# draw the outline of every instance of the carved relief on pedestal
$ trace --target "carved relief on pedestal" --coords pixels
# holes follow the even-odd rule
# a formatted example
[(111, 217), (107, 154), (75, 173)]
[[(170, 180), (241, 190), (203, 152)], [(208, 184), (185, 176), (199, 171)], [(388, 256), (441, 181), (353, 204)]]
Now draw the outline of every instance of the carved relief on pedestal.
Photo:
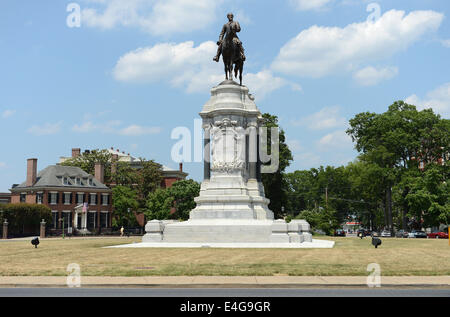
[(211, 170), (215, 172), (226, 173), (231, 173), (237, 171), (241, 171), (245, 169), (245, 129), (242, 127), (237, 125), (238, 121), (232, 121), (228, 118), (224, 118), (223, 120), (214, 122), (214, 124), (211, 129), (211, 149), (212, 161)]

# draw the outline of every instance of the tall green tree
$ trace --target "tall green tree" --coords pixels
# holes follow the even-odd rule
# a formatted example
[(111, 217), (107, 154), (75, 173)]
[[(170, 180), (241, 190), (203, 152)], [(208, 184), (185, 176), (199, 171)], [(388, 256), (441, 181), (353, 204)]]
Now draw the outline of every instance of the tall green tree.
[(194, 209), (196, 206), (194, 199), (199, 196), (200, 190), (200, 184), (192, 180), (182, 180), (174, 183), (168, 190), (169, 196), (173, 198), (172, 206), (175, 208), (175, 212), (172, 218), (183, 220), (188, 220), (190, 211)]
[[(402, 101), (396, 101), (385, 113), (379, 114), (365, 112), (356, 115), (350, 122), (350, 127), (347, 132), (356, 144), (355, 148), (361, 153), (361, 160), (373, 163), (382, 169), (382, 179), (385, 190), (385, 210), (386, 226), (393, 232), (393, 214), (392, 189), (401, 179), (408, 170), (419, 168), (419, 164), (424, 161), (428, 164), (436, 163), (448, 150), (448, 130), (443, 129), (446, 125), (439, 116), (429, 109), (418, 112), (415, 106), (407, 104)], [(405, 188), (403, 195), (407, 196), (410, 188)]]
[(114, 208), (114, 226), (124, 226), (131, 227), (136, 225), (136, 218), (134, 213), (139, 209), (138, 196), (137, 191), (125, 186), (118, 185), (113, 188), (112, 201)]
[(128, 162), (120, 162), (120, 161), (115, 163), (116, 165), (116, 171), (112, 176), (112, 181), (117, 185), (126, 186), (130, 188), (133, 188), (137, 186), (139, 179), (139, 171), (131, 166)]
[[(284, 130), (279, 127), (278, 121), (278, 117), (267, 113), (262, 115), (264, 120), (262, 126), (268, 128), (267, 139), (267, 144), (271, 144), (271, 137), (270, 128), (279, 128), (279, 168), (275, 173), (269, 174), (262, 174), (262, 182), (264, 186), (266, 197), (270, 199), (269, 208), (273, 211), (276, 218), (279, 218), (283, 216), (282, 207), (286, 210), (287, 200), (287, 193), (286, 189), (287, 185), (285, 174), (285, 170), (293, 159), (292, 154), (287, 144)], [(270, 149), (267, 151), (269, 155), (271, 154)]]
[(161, 187), (161, 183), (163, 179), (162, 170), (162, 165), (152, 160), (147, 160), (141, 159), (142, 169), (139, 170), (137, 174), (137, 189), (139, 193), (139, 197), (142, 207), (145, 203), (145, 201), (149, 194), (153, 192)]
[(144, 212), (147, 221), (156, 220), (162, 220), (169, 219), (173, 204), (174, 198), (170, 194), (169, 190), (161, 188), (158, 188), (154, 191), (149, 193), (146, 202)]

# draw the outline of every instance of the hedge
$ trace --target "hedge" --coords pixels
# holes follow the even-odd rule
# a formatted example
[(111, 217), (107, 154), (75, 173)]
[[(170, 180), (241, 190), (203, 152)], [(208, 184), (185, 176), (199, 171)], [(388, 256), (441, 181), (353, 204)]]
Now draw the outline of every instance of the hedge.
[(38, 230), (42, 219), (48, 224), (50, 224), (52, 220), (51, 209), (45, 205), (31, 204), (19, 203), (21, 204), (9, 204), (0, 206), (0, 211), (3, 211), (3, 217), (2, 221), (3, 223), (5, 218), (8, 222), (8, 232), (13, 233), (22, 233), (27, 230)]

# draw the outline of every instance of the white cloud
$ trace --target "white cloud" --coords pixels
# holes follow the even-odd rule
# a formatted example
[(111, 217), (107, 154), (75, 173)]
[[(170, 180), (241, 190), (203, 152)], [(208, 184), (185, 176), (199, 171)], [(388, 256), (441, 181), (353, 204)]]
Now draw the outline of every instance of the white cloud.
[(6, 118), (5, 119), (10, 117), (15, 114), (16, 111), (14, 110), (5, 110), (2, 114), (2, 118)]
[(391, 79), (398, 75), (398, 67), (386, 67), (379, 69), (374, 68), (376, 67), (369, 66), (358, 71), (353, 74), (354, 80), (359, 84), (363, 86), (372, 86), (376, 85), (382, 81), (385, 80)]
[(338, 149), (351, 148), (352, 146), (352, 141), (350, 136), (346, 134), (347, 133), (343, 130), (337, 130), (322, 137), (317, 143), (318, 147), (323, 150), (329, 150), (333, 148), (340, 148)]
[(121, 122), (117, 120), (113, 120), (105, 123), (96, 123), (92, 121), (87, 121), (81, 124), (75, 124), (72, 128), (73, 131), (80, 133), (88, 133), (95, 132), (108, 133), (112, 133), (116, 132), (118, 128), (121, 124)]
[(43, 126), (35, 125), (34, 125), (27, 130), (30, 133), (37, 136), (51, 135), (60, 132), (62, 124), (62, 122), (59, 122), (54, 124), (48, 123), (44, 124)]
[(2, 162), (0, 162), (0, 168), (2, 168), (6, 167), (6, 163)]
[(446, 39), (448, 40), (441, 40), (441, 44), (445, 47), (450, 48), (450, 39)]
[(382, 15), (376, 22), (364, 22), (350, 24), (343, 28), (337, 27), (329, 27), (313, 26), (301, 32), (281, 48), (279, 53), (272, 65), (273, 70), (286, 74), (317, 78), (334, 73), (354, 71), (362, 64), (385, 59), (401, 51), (405, 50), (425, 34), (436, 31), (443, 21), (444, 15), (433, 11), (414, 11), (406, 15), (404, 11), (391, 10)]
[(185, 33), (203, 29), (214, 21), (216, 17), (216, 10), (222, 1), (214, 0), (155, 0), (151, 1), (145, 0), (90, 0), (88, 2), (95, 6), (82, 10), (82, 25), (104, 29), (110, 29), (118, 26), (131, 27), (137, 27), (148, 33), (156, 35), (164, 35), (176, 33)]
[(323, 8), (328, 4), (334, 0), (290, 0), (290, 4), (296, 8), (297, 10), (301, 11), (318, 10)]
[(287, 85), (291, 86), (291, 89), (298, 91), (302, 91), (301, 86), (290, 82), (280, 77), (275, 77), (270, 70), (263, 70), (255, 74), (251, 73), (245, 74), (245, 84), (252, 90), (250, 93), (254, 94), (259, 100), (263, 99), (266, 95)]
[[(114, 70), (114, 78), (120, 81), (143, 82), (154, 82), (164, 80), (170, 80), (175, 85), (183, 84), (195, 76), (199, 76), (199, 73), (207, 73), (211, 72), (212, 58), (216, 53), (217, 47), (215, 43), (211, 41), (205, 42), (196, 47), (192, 41), (188, 41), (179, 44), (167, 43), (156, 44), (155, 46), (144, 48), (140, 48), (130, 52), (121, 57), (117, 63)], [(201, 80), (208, 81), (204, 76)]]
[(103, 123), (88, 121), (81, 124), (75, 124), (72, 128), (73, 131), (79, 133), (88, 133), (97, 132), (107, 134), (117, 134), (127, 136), (136, 136), (153, 134), (157, 134), (161, 132), (161, 128), (157, 127), (146, 127), (133, 124), (125, 127), (121, 127), (122, 123), (118, 120), (114, 120)]
[(405, 103), (416, 105), (419, 110), (431, 108), (437, 113), (438, 113), (445, 117), (449, 117), (450, 113), (450, 82), (439, 87), (432, 91), (428, 92), (425, 98), (421, 98), (414, 94), (405, 99)]
[(161, 132), (161, 128), (157, 127), (145, 127), (137, 125), (131, 125), (127, 127), (120, 130), (119, 133), (120, 135), (129, 136), (137, 136), (153, 134), (158, 134)]
[[(170, 83), (172, 86), (184, 89), (187, 93), (200, 92), (205, 92), (224, 80), (224, 75), (222, 63), (214, 63), (212, 59), (217, 50), (217, 44), (211, 41), (205, 42), (196, 47), (192, 41), (188, 41), (177, 44), (173, 43), (163, 43), (157, 44), (151, 47), (141, 48), (127, 53), (118, 60), (113, 72), (115, 79), (124, 82), (134, 82), (147, 83), (164, 81)], [(250, 92), (260, 99), (264, 98), (268, 94), (286, 85), (291, 86), (292, 89), (301, 91), (301, 87), (282, 78), (274, 76), (270, 70), (263, 70), (255, 74), (251, 73), (244, 73), (244, 84), (249, 86), (253, 90)]]
[(340, 107), (335, 106), (333, 107), (326, 107), (315, 113), (305, 117), (293, 122), (294, 125), (299, 126), (305, 126), (312, 130), (319, 130), (328, 129), (345, 126), (347, 121), (345, 118), (340, 115)]

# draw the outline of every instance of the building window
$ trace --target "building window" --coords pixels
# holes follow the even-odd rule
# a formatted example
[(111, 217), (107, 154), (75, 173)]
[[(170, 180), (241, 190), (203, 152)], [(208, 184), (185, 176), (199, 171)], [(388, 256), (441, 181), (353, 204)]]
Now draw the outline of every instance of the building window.
[(58, 220), (59, 222), (58, 215), (58, 211), (52, 211), (52, 225), (53, 229), (57, 229), (58, 227)]
[(90, 194), (90, 205), (96, 205), (97, 203), (97, 194)]
[(93, 179), (91, 178), (89, 178), (89, 186), (93, 186)]
[(58, 194), (56, 193), (50, 193), (50, 200), (49, 200), (51, 205), (56, 205), (57, 203), (57, 198)]
[(70, 211), (63, 211), (64, 227), (66, 229), (70, 227), (72, 227), (72, 215)]
[(45, 195), (41, 192), (42, 193), (37, 193), (36, 198), (36, 203), (38, 204), (42, 204), (43, 202), (43, 195)]
[(76, 183), (77, 185), (81, 185), (81, 178), (77, 177), (76, 179)]
[(100, 214), (100, 218), (101, 228), (108, 228), (108, 212), (103, 212)]
[(20, 196), (20, 201), (21, 203), (25, 203), (26, 201), (26, 193), (21, 193)]
[(102, 204), (103, 206), (107, 206), (108, 205), (108, 201), (109, 195), (107, 194), (102, 194)]
[(84, 194), (82, 193), (78, 193), (77, 196), (77, 204), (83, 204), (84, 202)]
[(90, 229), (94, 229), (96, 225), (96, 212), (88, 212), (87, 215), (87, 228)]
[(66, 205), (70, 205), (71, 203), (71, 193), (64, 193), (64, 204)]
[(68, 177), (63, 177), (63, 185), (69, 185), (69, 181)]

